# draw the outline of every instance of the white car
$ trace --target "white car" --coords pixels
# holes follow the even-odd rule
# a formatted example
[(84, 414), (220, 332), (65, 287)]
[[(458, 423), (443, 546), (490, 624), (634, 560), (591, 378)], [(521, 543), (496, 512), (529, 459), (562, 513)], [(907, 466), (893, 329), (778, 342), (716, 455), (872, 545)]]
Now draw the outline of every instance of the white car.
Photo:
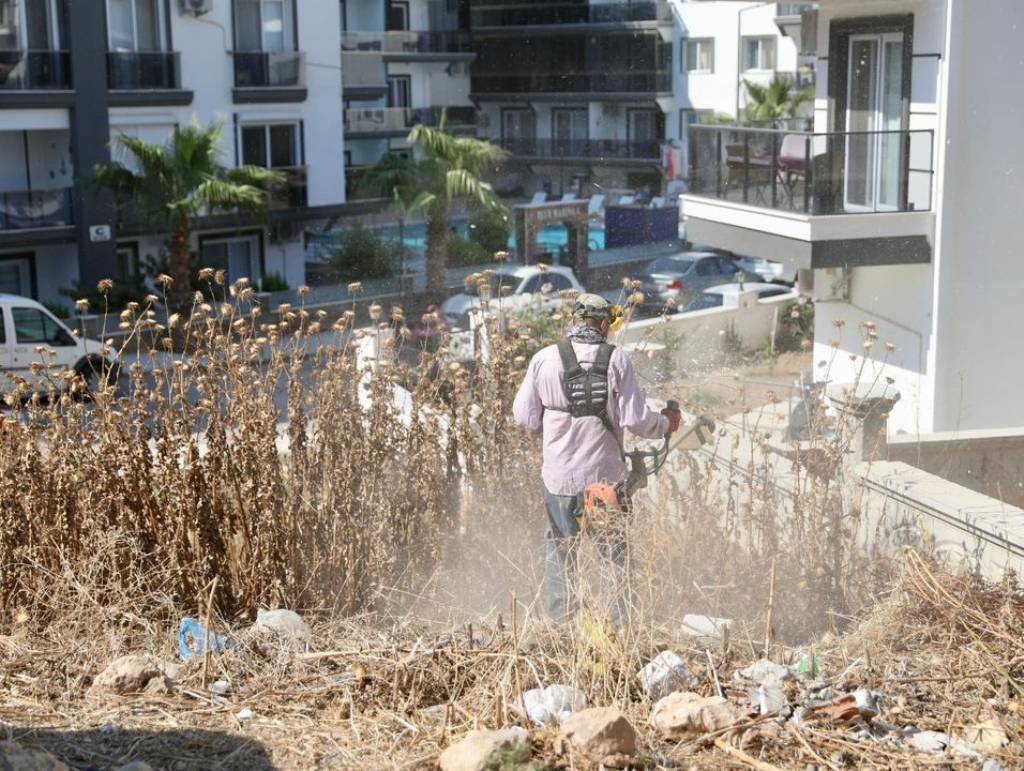
[(783, 295), (790, 295), (794, 298), (798, 297), (798, 293), (789, 287), (775, 283), (745, 282), (742, 286), (738, 283), (722, 284), (708, 288), (698, 295), (679, 312), (683, 313), (725, 306), (725, 296), (734, 297), (742, 293), (757, 291), (758, 300)]
[(783, 263), (764, 258), (760, 258), (745, 256), (737, 256), (736, 264), (747, 273), (759, 276), (763, 281), (767, 282), (786, 281), (784, 274), (784, 267)]
[[(563, 266), (551, 266), (542, 271), (538, 266), (517, 265), (499, 267), (489, 279), (491, 302), (495, 303), (502, 293), (501, 287), (510, 287), (501, 299), (502, 308), (521, 309), (539, 300), (541, 307), (555, 310), (562, 302), (560, 293), (567, 290), (585, 291), (571, 269)], [(446, 323), (450, 328), (468, 328), (468, 315), (471, 309), (480, 307), (481, 301), (477, 285), (467, 285), (467, 291), (450, 297), (440, 306)]]
[[(23, 378), (32, 388), (42, 388), (48, 379), (54, 380), (61, 386), (65, 385), (57, 373), (66, 370), (73, 370), (81, 376), (89, 387), (95, 387), (102, 379), (116, 377), (117, 367), (116, 355), (111, 352), (104, 356), (100, 351), (105, 348), (101, 342), (77, 337), (69, 328), (41, 304), (29, 298), (0, 293), (0, 392), (12, 391), (13, 379)], [(33, 366), (34, 363), (53, 365), (49, 372)]]

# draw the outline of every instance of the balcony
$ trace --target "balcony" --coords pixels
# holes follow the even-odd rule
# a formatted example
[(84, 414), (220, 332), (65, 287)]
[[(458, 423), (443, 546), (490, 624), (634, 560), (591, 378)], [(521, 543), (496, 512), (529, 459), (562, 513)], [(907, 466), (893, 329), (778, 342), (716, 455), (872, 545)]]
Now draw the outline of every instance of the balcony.
[(276, 211), (305, 208), (308, 204), (307, 166), (295, 166), (293, 167), (279, 167), (272, 169), (284, 176), (282, 181), (270, 187), (268, 199), (268, 210)]
[(671, 6), (665, 2), (644, 2), (587, 4), (558, 2), (541, 4), (533, 2), (520, 4), (504, 3), (493, 7), (479, 6), (472, 9), (472, 23), (475, 31), (484, 30), (491, 31), (495, 28), (526, 27), (557, 25), (606, 25), (610, 26), (633, 25), (646, 22), (671, 23)]
[(443, 113), (446, 117), (446, 126), (449, 131), (456, 133), (476, 130), (480, 115), (472, 106), (452, 106), (447, 107), (346, 109), (344, 113), (346, 138), (387, 137), (396, 137), (405, 136), (415, 125), (439, 126)]
[(306, 101), (307, 93), (304, 77), (304, 52), (239, 52), (232, 52), (234, 67), (234, 86), (233, 95), (235, 103), (273, 103)]
[(159, 51), (112, 51), (107, 54), (107, 73), (111, 104), (117, 106), (186, 105), (192, 102), (192, 93), (182, 89), (180, 70), (180, 56), (179, 52)]
[(499, 140), (500, 145), (516, 159), (557, 164), (568, 163), (635, 164), (642, 165), (661, 164), (661, 145), (658, 140), (640, 141), (628, 141), (613, 139), (506, 139)]
[(69, 187), (61, 189), (0, 192), (0, 231), (12, 231), (67, 227), (73, 225), (72, 191)]
[(864, 252), (857, 259), (872, 259), (877, 264), (928, 261), (934, 219), (932, 215), (934, 136), (931, 130), (820, 133), (767, 129), (696, 125), (689, 129), (690, 170), (689, 191), (684, 197), (690, 239), (746, 254), (778, 259), (781, 252), (804, 257), (804, 268), (849, 264), (851, 244), (859, 241)]
[(474, 98), (505, 98), (509, 95), (515, 95), (520, 99), (527, 94), (535, 98), (542, 98), (546, 95), (556, 99), (573, 98), (591, 99), (590, 95), (599, 94), (605, 99), (637, 100), (670, 93), (672, 86), (672, 72), (666, 69), (649, 71), (533, 73), (493, 75), (489, 74), (473, 75), (471, 88)]
[(11, 106), (70, 106), (73, 98), (70, 70), (69, 52), (44, 50), (0, 50), (0, 105)]
[(470, 37), (465, 33), (457, 31), (389, 31), (385, 32), (346, 32), (342, 34), (342, 54), (380, 54), (387, 61), (440, 61), (454, 59), (472, 59), (474, 55)]

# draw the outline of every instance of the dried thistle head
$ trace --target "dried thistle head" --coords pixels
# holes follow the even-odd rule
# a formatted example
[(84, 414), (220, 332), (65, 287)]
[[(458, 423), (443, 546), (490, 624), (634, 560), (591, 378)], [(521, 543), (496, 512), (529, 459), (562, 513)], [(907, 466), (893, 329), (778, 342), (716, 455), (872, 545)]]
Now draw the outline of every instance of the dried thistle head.
[(211, 267), (205, 267), (199, 269), (198, 275), (199, 279), (203, 281), (213, 281), (215, 274), (215, 269)]
[(309, 292), (311, 288), (307, 285), (303, 284), (298, 286), (296, 291), (299, 296), (306, 296)]
[(375, 322), (379, 321), (382, 315), (383, 311), (382, 307), (379, 303), (373, 302), (368, 308), (368, 314), (371, 320)]
[(80, 314), (86, 313), (89, 309), (89, 304), (88, 300), (84, 298), (80, 298), (75, 301), (75, 307), (76, 311)]
[(97, 285), (98, 291), (102, 294), (106, 294), (113, 289), (114, 283), (112, 279), (106, 278), (99, 281)]
[(171, 276), (162, 273), (155, 279), (157, 283), (165, 288), (165, 289), (173, 284), (173, 279)]
[(503, 262), (507, 261), (509, 257), (509, 252), (502, 250), (495, 252), (494, 257), (497, 262)]
[(358, 282), (352, 282), (347, 285), (347, 290), (350, 295), (355, 295), (363, 291), (363, 287), (362, 283), (357, 281)]

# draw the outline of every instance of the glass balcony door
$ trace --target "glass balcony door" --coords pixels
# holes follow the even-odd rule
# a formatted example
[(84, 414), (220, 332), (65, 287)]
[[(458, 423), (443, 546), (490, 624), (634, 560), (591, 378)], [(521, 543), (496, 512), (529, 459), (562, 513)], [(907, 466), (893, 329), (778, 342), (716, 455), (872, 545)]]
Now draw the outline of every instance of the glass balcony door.
[(846, 138), (844, 203), (846, 209), (853, 211), (895, 211), (899, 209), (903, 186), (903, 105), (903, 33), (898, 33), (851, 35), (849, 42), (849, 64), (846, 119)]
[(588, 111), (584, 109), (554, 109), (552, 113), (552, 137), (554, 141), (555, 151), (558, 155), (582, 155), (589, 135), (589, 122)]
[(47, 51), (58, 48), (59, 32), (59, 17), (55, 5), (55, 0), (0, 0), (0, 49), (5, 51), (16, 50)]
[(163, 21), (159, 0), (108, 0), (108, 20), (109, 50), (116, 52), (155, 52), (165, 50), (163, 30)]
[(292, 0), (236, 0), (236, 46), (238, 51), (272, 53), (295, 51), (294, 21)]

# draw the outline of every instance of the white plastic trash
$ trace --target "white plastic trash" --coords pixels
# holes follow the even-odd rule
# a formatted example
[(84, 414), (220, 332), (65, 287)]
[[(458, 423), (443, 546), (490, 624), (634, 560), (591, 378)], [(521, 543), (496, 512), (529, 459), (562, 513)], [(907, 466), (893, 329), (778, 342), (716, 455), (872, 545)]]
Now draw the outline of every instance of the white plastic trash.
[(766, 659), (762, 659), (735, 673), (736, 680), (741, 678), (752, 681), (760, 685), (771, 683), (779, 683), (794, 678), (789, 668)]
[(255, 626), (257, 630), (271, 632), (281, 637), (308, 640), (311, 634), (310, 629), (298, 614), (288, 609), (264, 610), (257, 611), (257, 617)]
[(667, 650), (660, 653), (638, 673), (638, 678), (645, 694), (653, 701), (657, 701), (675, 691), (680, 690), (691, 689), (697, 685), (697, 679), (679, 656), (672, 651)]
[(586, 696), (579, 690), (570, 686), (558, 685), (552, 685), (542, 689), (533, 689), (526, 691), (523, 695), (523, 702), (528, 716), (535, 724), (542, 725), (547, 723), (549, 718), (553, 718), (557, 723), (561, 723), (573, 713), (585, 708), (587, 704)]
[(684, 633), (696, 637), (709, 637), (720, 638), (734, 624), (731, 619), (718, 618), (702, 615), (687, 614), (683, 617), (682, 624)]

